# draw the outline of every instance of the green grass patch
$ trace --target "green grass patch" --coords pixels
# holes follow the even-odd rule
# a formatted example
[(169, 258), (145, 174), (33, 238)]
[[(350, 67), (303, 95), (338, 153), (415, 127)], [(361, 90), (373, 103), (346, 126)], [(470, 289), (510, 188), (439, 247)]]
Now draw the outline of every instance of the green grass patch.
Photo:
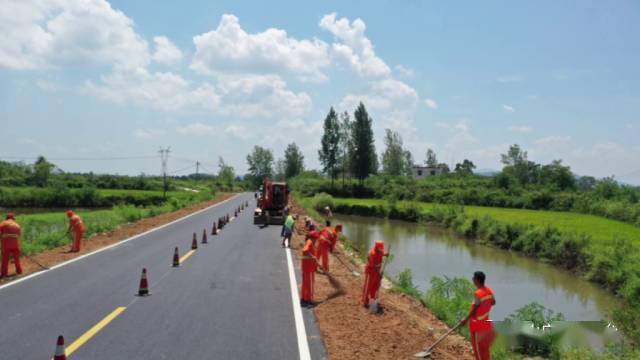
[[(541, 226), (546, 227), (551, 226), (563, 232), (570, 233), (583, 233), (588, 235), (595, 241), (591, 243), (595, 246), (612, 244), (614, 240), (621, 238), (630, 240), (640, 246), (640, 228), (623, 222), (612, 220), (597, 216), (568, 212), (547, 211), (473, 206), (464, 206), (464, 211), (469, 215), (476, 218), (487, 216), (502, 222)], [(383, 199), (334, 198), (335, 204), (359, 205), (366, 206), (385, 206), (390, 203)], [(430, 203), (399, 201), (397, 205), (412, 205), (417, 207), (421, 210), (430, 210), (443, 205)]]

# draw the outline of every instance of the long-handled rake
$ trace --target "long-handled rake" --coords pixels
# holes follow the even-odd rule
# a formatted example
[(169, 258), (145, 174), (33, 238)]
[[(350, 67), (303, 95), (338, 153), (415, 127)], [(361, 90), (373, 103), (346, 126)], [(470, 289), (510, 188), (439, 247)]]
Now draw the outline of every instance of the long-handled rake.
[(432, 354), (432, 350), (443, 341), (447, 337), (461, 326), (463, 325), (463, 321), (460, 321), (456, 326), (451, 329), (445, 334), (441, 337), (433, 344), (430, 347), (423, 351), (415, 354), (413, 356), (417, 358), (426, 358), (431, 356)]

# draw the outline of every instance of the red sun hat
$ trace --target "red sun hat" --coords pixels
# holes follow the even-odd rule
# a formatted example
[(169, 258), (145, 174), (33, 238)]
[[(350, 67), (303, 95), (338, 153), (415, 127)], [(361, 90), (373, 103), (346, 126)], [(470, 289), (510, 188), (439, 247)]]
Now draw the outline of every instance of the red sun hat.
[(15, 216), (14, 213), (8, 213), (6, 217), (7, 221), (8, 220), (10, 219), (15, 220)]
[(74, 216), (72, 215), (74, 214), (72, 210), (69, 210), (66, 212), (67, 216), (68, 217)]

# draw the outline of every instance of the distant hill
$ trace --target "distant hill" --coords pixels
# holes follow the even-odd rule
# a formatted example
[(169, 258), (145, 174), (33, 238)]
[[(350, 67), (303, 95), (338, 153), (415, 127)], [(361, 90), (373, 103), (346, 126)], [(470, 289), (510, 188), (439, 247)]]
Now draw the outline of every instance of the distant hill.
[(479, 169), (473, 172), (477, 175), (483, 176), (492, 177), (498, 174), (500, 171), (492, 169)]

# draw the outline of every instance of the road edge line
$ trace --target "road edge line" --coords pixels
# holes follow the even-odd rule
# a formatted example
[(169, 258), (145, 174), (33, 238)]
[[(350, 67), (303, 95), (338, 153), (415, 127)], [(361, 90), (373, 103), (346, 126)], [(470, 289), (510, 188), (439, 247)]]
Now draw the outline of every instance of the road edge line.
[(66, 356), (70, 356), (72, 354), (95, 336), (99, 332), (110, 323), (117, 318), (120, 314), (126, 310), (126, 307), (120, 306), (110, 313), (84, 333), (77, 339), (67, 347), (65, 348), (65, 352)]
[(290, 283), (292, 302), (296, 331), (298, 342), (298, 347), (300, 360), (311, 360), (310, 352), (307, 337), (306, 330), (300, 304), (300, 300), (298, 294), (298, 288), (293, 265), (291, 253), (291, 249), (286, 249), (286, 253), (288, 268)]
[(13, 285), (15, 285), (27, 280), (43, 274), (72, 263), (74, 262), (110, 249), (141, 237), (174, 224), (190, 217), (194, 216), (232, 200), (242, 195), (242, 192), (222, 201), (205, 208), (172, 221), (128, 238), (86, 254), (55, 265), (46, 270), (39, 271), (0, 286), (0, 291)]

